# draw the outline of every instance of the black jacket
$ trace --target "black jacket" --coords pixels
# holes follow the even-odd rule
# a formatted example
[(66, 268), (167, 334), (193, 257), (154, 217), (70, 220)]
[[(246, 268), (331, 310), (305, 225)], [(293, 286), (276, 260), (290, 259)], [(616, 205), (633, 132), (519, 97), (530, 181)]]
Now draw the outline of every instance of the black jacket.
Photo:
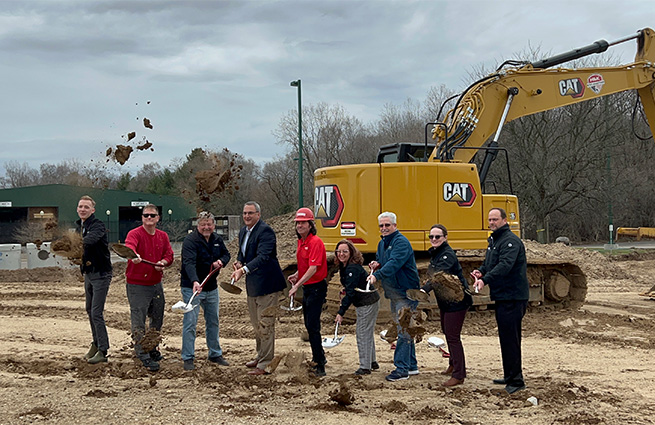
[(83, 250), (82, 261), (80, 268), (82, 274), (96, 272), (112, 272), (111, 258), (108, 246), (108, 237), (104, 223), (92, 214), (82, 223), (81, 219), (76, 221), (78, 227), (78, 231), (81, 232), (83, 239)]
[(492, 233), (488, 240), (488, 246), (484, 262), (479, 270), (483, 274), (482, 281), (489, 286), (491, 299), (495, 301), (527, 301), (529, 297), (529, 285), (527, 277), (527, 264), (525, 248), (520, 238), (511, 232), (508, 223)]
[(246, 287), (247, 295), (251, 297), (262, 296), (281, 291), (286, 287), (286, 280), (281, 269), (277, 258), (276, 239), (275, 231), (260, 219), (253, 227), (251, 234), (247, 242), (245, 254), (241, 252), (241, 246), (246, 234), (246, 226), (242, 227), (239, 234), (239, 242), (237, 260), (247, 267), (249, 271), (246, 277)]
[[(468, 292), (469, 286), (463, 274), (461, 266), (457, 258), (455, 253), (448, 243), (444, 242), (437, 248), (432, 247), (429, 250), (431, 257), (429, 268), (429, 275), (441, 271), (457, 276), (461, 283), (464, 291), (464, 300), (457, 302), (448, 302), (437, 297), (437, 302), (440, 310), (446, 312), (454, 312), (468, 309), (472, 304), (472, 297)], [(432, 282), (428, 281), (422, 288), (425, 292), (429, 292), (434, 289)]]
[[(213, 232), (208, 241), (196, 229), (186, 237), (183, 243), (182, 252), (181, 286), (184, 287), (192, 288), (194, 280), (201, 283), (211, 270), (211, 264), (217, 260), (221, 260), (223, 265), (227, 265), (231, 257), (221, 237)], [(215, 274), (204, 284), (203, 291), (211, 291), (217, 288), (217, 274)]]
[(374, 304), (380, 300), (380, 296), (378, 292), (371, 292), (367, 293), (356, 291), (355, 288), (366, 289), (367, 283), (367, 278), (368, 274), (360, 264), (352, 263), (345, 266), (345, 267), (340, 264), (339, 268), (340, 274), (340, 279), (341, 283), (345, 289), (345, 295), (342, 299), (338, 314), (343, 316), (351, 304), (357, 307)]

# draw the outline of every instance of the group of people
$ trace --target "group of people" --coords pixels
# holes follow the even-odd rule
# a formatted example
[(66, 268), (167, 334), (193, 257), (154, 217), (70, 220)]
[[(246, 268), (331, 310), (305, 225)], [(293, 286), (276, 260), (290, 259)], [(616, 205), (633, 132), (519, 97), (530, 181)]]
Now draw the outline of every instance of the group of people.
[[(370, 273), (363, 268), (363, 254), (347, 239), (342, 240), (335, 246), (335, 256), (343, 287), (341, 304), (334, 321), (340, 323), (351, 304), (356, 308), (356, 334), (359, 362), (355, 375), (367, 375), (379, 368), (376, 355), (374, 331), (380, 305), (380, 296), (377, 290), (370, 290), (379, 282), (389, 303), (398, 334), (393, 358), (394, 368), (386, 377), (389, 382), (404, 380), (419, 373), (414, 340), (399, 319), (406, 310), (415, 311), (419, 302), (408, 296), (408, 290), (435, 291), (440, 312), (441, 325), (450, 353), (448, 368), (441, 373), (450, 377), (442, 385), (448, 387), (462, 384), (466, 377), (465, 355), (461, 340), (461, 331), (467, 311), (472, 304), (470, 289), (455, 253), (448, 243), (448, 229), (437, 223), (429, 231), (431, 272), (441, 271), (458, 277), (465, 295), (461, 301), (442, 299), (431, 280), (421, 287), (413, 249), (408, 239), (398, 231), (396, 214), (384, 212), (377, 217), (381, 236), (375, 259), (368, 264)], [(509, 227), (506, 212), (499, 207), (489, 210), (488, 223), (491, 233), (483, 266), (471, 273), (476, 292), (488, 285), (495, 307), (504, 377), (492, 380), (496, 384), (502, 384), (510, 394), (525, 388), (521, 363), (521, 323), (527, 308), (529, 286), (527, 281), (525, 247)], [(264, 310), (277, 307), (287, 285), (277, 257), (276, 232), (261, 219), (261, 206), (251, 200), (243, 206), (243, 226), (239, 232), (237, 257), (230, 276), (236, 282), (245, 276), (248, 312), (255, 336), (256, 351), (253, 359), (245, 363), (250, 375), (265, 375), (275, 353), (275, 315), (266, 314)], [(164, 294), (161, 281), (163, 269), (173, 262), (173, 252), (167, 234), (155, 227), (160, 218), (157, 206), (149, 204), (142, 209), (143, 225), (128, 232), (125, 244), (136, 253), (136, 258), (129, 260), (126, 272), (126, 290), (130, 308), (131, 326), (135, 354), (148, 370), (157, 371), (162, 357), (157, 348), (143, 347), (147, 318), (150, 330), (160, 331), (163, 322)], [(199, 213), (196, 229), (185, 238), (182, 249), (181, 292), (185, 304), (193, 297), (193, 305), (203, 307), (209, 361), (227, 367), (219, 341), (219, 299), (216, 270), (225, 267), (231, 257), (221, 237), (215, 233), (215, 218), (210, 212)], [(295, 215), (297, 271), (288, 277), (290, 303), (302, 287), (302, 312), (312, 354), (312, 372), (317, 376), (325, 376), (327, 361), (322, 343), (320, 315), (326, 299), (328, 267), (325, 245), (317, 235), (313, 212), (308, 208), (300, 208)], [(106, 362), (109, 343), (103, 315), (104, 306), (112, 276), (112, 269), (104, 224), (94, 216), (95, 201), (84, 195), (78, 202), (79, 227), (84, 245), (81, 269), (85, 283), (86, 307), (92, 330), (93, 341), (85, 359), (92, 364)], [(194, 370), (196, 326), (200, 309), (195, 308), (183, 316), (182, 358), (185, 370)]]

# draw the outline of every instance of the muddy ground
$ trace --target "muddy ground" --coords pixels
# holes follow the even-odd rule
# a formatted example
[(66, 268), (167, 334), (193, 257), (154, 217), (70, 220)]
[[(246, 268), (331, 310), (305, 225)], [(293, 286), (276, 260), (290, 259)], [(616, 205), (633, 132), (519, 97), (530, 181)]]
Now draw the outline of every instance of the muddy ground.
[[(196, 371), (184, 372), (180, 357), (182, 316), (170, 312), (170, 306), (180, 300), (178, 263), (166, 272), (165, 285), (167, 307), (161, 348), (165, 357), (160, 372), (151, 374), (134, 362), (130, 347), (129, 310), (125, 294), (124, 263), (117, 263), (105, 312), (111, 343), (109, 363), (92, 366), (82, 360), (90, 342), (90, 331), (84, 307), (84, 293), (75, 271), (55, 268), (0, 272), (0, 424), (50, 423), (241, 424), (379, 424), (652, 424), (654, 415), (655, 373), (653, 324), (655, 300), (637, 295), (651, 289), (655, 255), (636, 254), (611, 261), (596, 253), (575, 250), (575, 258), (589, 276), (587, 302), (576, 311), (547, 308), (531, 309), (524, 320), (523, 356), (527, 389), (510, 396), (490, 380), (503, 376), (493, 312), (470, 312), (462, 329), (468, 372), (464, 385), (448, 390), (439, 385), (445, 378), (438, 373), (447, 366), (447, 359), (424, 341), (417, 344), (420, 375), (393, 384), (383, 379), (393, 368), (393, 352), (387, 342), (377, 339), (377, 354), (381, 369), (364, 378), (352, 375), (358, 366), (354, 325), (344, 325), (339, 332), (347, 335), (342, 344), (328, 351), (327, 376), (321, 379), (310, 377), (304, 358), (309, 357), (310, 347), (299, 336), (303, 327), (301, 314), (283, 314), (278, 318), (276, 352), (291, 354), (272, 375), (249, 377), (243, 364), (253, 358), (254, 343), (246, 309), (245, 293), (236, 296), (221, 291), (221, 343), (229, 368), (208, 363), (202, 318), (198, 327)], [(333, 335), (333, 316), (323, 314), (323, 335)], [(331, 398), (339, 391), (355, 401), (344, 407)], [(428, 336), (441, 336), (439, 322), (427, 322)], [(526, 400), (535, 396), (536, 406)], [(564, 248), (551, 246), (550, 253)]]

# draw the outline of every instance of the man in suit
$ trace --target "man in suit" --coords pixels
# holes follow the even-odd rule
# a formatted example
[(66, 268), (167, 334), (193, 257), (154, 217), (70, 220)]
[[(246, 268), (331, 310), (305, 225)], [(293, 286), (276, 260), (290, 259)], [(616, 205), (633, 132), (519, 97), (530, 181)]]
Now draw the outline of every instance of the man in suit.
[(255, 333), (257, 354), (255, 359), (246, 363), (246, 367), (254, 369), (248, 372), (251, 375), (262, 375), (267, 374), (266, 369), (274, 357), (275, 332), (275, 317), (265, 317), (261, 314), (266, 308), (278, 305), (281, 292), (286, 286), (286, 282), (277, 258), (276, 237), (271, 227), (261, 220), (261, 209), (259, 204), (253, 201), (248, 201), (243, 208), (243, 218), (245, 226), (239, 232), (239, 249), (232, 276), (237, 281), (246, 274), (246, 284), (247, 300), (250, 319)]

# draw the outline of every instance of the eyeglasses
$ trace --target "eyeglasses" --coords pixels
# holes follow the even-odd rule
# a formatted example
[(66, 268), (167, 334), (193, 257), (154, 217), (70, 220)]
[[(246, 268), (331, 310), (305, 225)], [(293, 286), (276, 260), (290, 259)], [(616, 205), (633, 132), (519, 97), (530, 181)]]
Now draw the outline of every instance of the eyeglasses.
[(445, 235), (430, 235), (428, 236), (430, 240), (435, 239), (433, 240), (438, 240)]
[(380, 229), (381, 228), (386, 227), (390, 227), (393, 225), (390, 223), (382, 223), (384, 224), (379, 224)]
[(348, 250), (336, 250), (338, 251), (334, 251), (338, 254), (348, 254), (351, 252)]
[(244, 216), (257, 214), (257, 212), (255, 211), (244, 211), (243, 214)]
[(150, 213), (143, 213), (142, 216), (148, 218), (154, 218), (158, 216), (158, 214)]

